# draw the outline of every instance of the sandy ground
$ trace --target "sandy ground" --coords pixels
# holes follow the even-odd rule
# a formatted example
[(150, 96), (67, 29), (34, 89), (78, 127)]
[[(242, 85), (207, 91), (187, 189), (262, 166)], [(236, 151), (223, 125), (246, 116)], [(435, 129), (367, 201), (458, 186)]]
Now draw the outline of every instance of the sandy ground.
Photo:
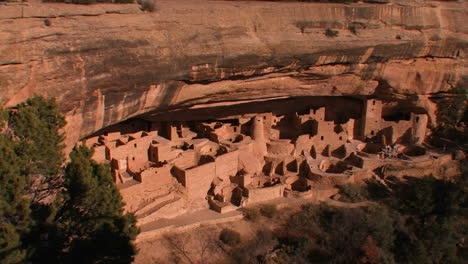
[(229, 228), (235, 230), (240, 233), (243, 240), (247, 240), (254, 236), (259, 223), (254, 223), (244, 220), (240, 220), (235, 222), (205, 226), (199, 227), (187, 232), (177, 234), (171, 233), (167, 233), (154, 239), (141, 242), (137, 244), (139, 252), (134, 263), (140, 264), (153, 263), (198, 263), (203, 264), (220, 263), (229, 263), (227, 259), (227, 250), (229, 250), (219, 239), (219, 234), (223, 228)]
[[(141, 227), (142, 231), (151, 232), (151, 230), (163, 229), (169, 225), (171, 229), (165, 232), (162, 232), (149, 238), (141, 239), (137, 242), (137, 247), (139, 251), (134, 263), (140, 264), (153, 263), (176, 263), (217, 264), (230, 263), (230, 257), (236, 248), (227, 246), (219, 240), (219, 233), (225, 228), (231, 229), (240, 233), (242, 242), (246, 243), (256, 238), (258, 230), (270, 230), (272, 233), (290, 214), (299, 210), (303, 204), (312, 202), (307, 199), (281, 198), (270, 201), (266, 204), (275, 204), (281, 213), (276, 216), (274, 220), (269, 219), (262, 217), (257, 221), (253, 222), (245, 219), (239, 219), (224, 223), (211, 223), (217, 219), (229, 218), (235, 215), (243, 214), (239, 211), (230, 212), (223, 215), (208, 210), (204, 210), (194, 213), (186, 214), (171, 220), (161, 220)], [(191, 225), (196, 224), (201, 222), (201, 224), (190, 228)], [(262, 206), (258, 204), (253, 206)]]

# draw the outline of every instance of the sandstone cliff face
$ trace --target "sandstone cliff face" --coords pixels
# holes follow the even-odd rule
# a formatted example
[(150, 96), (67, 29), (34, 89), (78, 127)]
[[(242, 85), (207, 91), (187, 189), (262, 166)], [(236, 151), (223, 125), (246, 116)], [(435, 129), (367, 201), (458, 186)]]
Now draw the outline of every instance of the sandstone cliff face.
[[(109, 125), (143, 113), (192, 108), (214, 107), (220, 105), (303, 96), (375, 96), (381, 98), (402, 99), (432, 115), (434, 109), (427, 97), (448, 90), (467, 74), (466, 57), (468, 39), (467, 6), (464, 2), (447, 3), (423, 1), (401, 1), (388, 4), (342, 4), (186, 1), (157, 1), (157, 11), (153, 13), (139, 11), (138, 5), (106, 5), (84, 6), (33, 3), (0, 5), (0, 105), (11, 106), (34, 94), (56, 97), (67, 120), (67, 142), (70, 146), (79, 139)], [(325, 35), (327, 29), (338, 31), (336, 38)], [(46, 26), (45, 19), (49, 19), (50, 25)]]

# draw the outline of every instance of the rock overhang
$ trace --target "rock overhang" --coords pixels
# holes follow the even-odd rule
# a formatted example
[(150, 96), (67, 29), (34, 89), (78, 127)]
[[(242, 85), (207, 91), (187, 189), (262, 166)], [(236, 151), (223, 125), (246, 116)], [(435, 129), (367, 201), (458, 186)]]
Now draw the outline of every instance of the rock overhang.
[[(67, 144), (71, 145), (78, 140), (102, 128), (145, 113), (167, 113), (175, 111), (216, 111), (227, 105), (312, 96), (350, 96), (408, 100), (410, 107), (416, 106), (429, 114), (435, 110), (427, 98), (434, 94), (450, 90), (466, 73), (465, 57), (467, 44), (464, 3), (412, 3), (401, 1), (384, 5), (378, 4), (268, 3), (213, 2), (199, 3), (176, 1), (159, 1), (156, 13), (144, 13), (130, 5), (125, 5), (125, 11), (107, 12), (106, 5), (88, 7), (103, 10), (89, 15), (87, 10), (71, 14), (64, 11), (72, 5), (40, 4), (44, 7), (54, 6), (55, 13), (36, 15), (31, 7), (20, 17), (2, 17), (4, 30), (0, 48), (0, 79), (3, 91), (0, 100), (3, 105), (13, 105), (34, 94), (56, 97), (67, 119)], [(339, 32), (336, 37), (325, 36), (325, 31), (329, 28)], [(43, 25), (44, 16), (51, 18), (51, 26)]]

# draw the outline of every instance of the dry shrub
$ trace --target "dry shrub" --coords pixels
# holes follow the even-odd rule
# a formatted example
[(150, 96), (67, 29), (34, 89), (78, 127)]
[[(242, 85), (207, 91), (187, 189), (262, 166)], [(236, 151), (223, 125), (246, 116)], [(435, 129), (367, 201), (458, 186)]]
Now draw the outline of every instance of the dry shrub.
[(225, 228), (220, 232), (219, 239), (225, 244), (231, 246), (235, 246), (239, 244), (241, 240), (241, 237), (239, 232), (229, 229)]
[(259, 208), (257, 207), (252, 207), (248, 208), (244, 208), (244, 211), (246, 219), (251, 221), (256, 222), (261, 216), (262, 215)]
[(260, 211), (261, 215), (262, 215), (268, 218), (272, 218), (277, 215), (278, 211), (276, 205), (272, 204), (268, 204), (260, 207)]
[(152, 12), (156, 11), (156, 6), (154, 2), (150, 0), (137, 0), (138, 4), (140, 4), (140, 6), (141, 10), (145, 11)]

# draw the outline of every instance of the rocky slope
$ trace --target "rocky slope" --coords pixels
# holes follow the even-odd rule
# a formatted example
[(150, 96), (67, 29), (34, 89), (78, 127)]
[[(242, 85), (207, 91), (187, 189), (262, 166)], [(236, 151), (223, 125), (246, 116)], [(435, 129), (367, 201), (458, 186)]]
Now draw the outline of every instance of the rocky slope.
[(34, 2), (0, 5), (0, 105), (11, 106), (34, 94), (56, 97), (67, 120), (67, 142), (70, 146), (79, 139), (104, 127), (143, 113), (216, 106), (303, 96), (375, 96), (381, 98), (401, 99), (433, 116), (434, 109), (427, 97), (448, 90), (467, 74), (466, 57), (468, 39), (466, 21), (468, 10), (464, 2), (399, 1), (386, 4), (355, 3), (348, 4), (199, 1), (157, 1), (154, 13), (140, 11), (138, 5), (106, 5), (80, 6), (65, 4), (45, 4)]

